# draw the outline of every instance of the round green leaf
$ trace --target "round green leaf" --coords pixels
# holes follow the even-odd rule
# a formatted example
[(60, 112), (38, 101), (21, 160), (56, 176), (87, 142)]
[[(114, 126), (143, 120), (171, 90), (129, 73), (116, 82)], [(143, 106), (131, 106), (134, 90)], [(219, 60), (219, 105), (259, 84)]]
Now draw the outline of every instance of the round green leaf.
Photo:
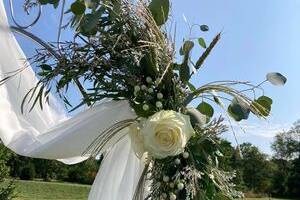
[(281, 74), (277, 72), (271, 72), (273, 73), (268, 73), (266, 76), (267, 80), (272, 84), (277, 86), (281, 86), (285, 84), (287, 82), (287, 78)]
[(231, 117), (237, 121), (240, 121), (244, 119), (248, 119), (250, 113), (250, 109), (248, 105), (241, 100), (239, 100), (236, 98), (234, 98), (228, 108), (228, 113)]
[(269, 116), (271, 109), (271, 105), (269, 101), (262, 99), (258, 99), (252, 102), (252, 107), (253, 107), (257, 110), (259, 111), (259, 115), (267, 117), (268, 116)]
[(149, 5), (149, 10), (150, 10), (155, 21), (158, 26), (160, 26), (164, 24), (167, 21), (169, 14), (170, 3), (169, 0), (152, 0)]
[(268, 102), (270, 106), (271, 104), (272, 106), (273, 100), (272, 99), (266, 96), (262, 96), (257, 99), (259, 101), (263, 100)]
[(198, 44), (199, 43), (201, 47), (206, 48), (207, 48), (205, 40), (203, 38), (199, 38), (198, 40)]
[(93, 35), (97, 33), (97, 30), (96, 30), (98, 22), (99, 22), (99, 18), (100, 18), (103, 12), (102, 10), (98, 10), (98, 11), (92, 14), (88, 14), (84, 15), (84, 16), (80, 23), (80, 27), (81, 33), (84, 33), (86, 35)]
[(41, 67), (40, 68), (46, 71), (51, 71), (52, 69), (53, 68), (49, 65), (47, 64), (43, 64), (39, 66)]
[(205, 32), (209, 30), (209, 27), (206, 25), (201, 25), (200, 28), (201, 31)]
[(197, 108), (200, 112), (201, 113), (209, 117), (212, 117), (214, 113), (214, 111), (213, 107), (209, 104), (205, 102), (203, 102), (199, 104)]
[(74, 2), (71, 6), (71, 11), (76, 15), (80, 15), (84, 14), (86, 7), (84, 3), (78, 1)]
[(194, 46), (194, 42), (189, 40), (187, 41), (185, 41), (182, 49), (183, 55), (189, 53), (192, 49)]

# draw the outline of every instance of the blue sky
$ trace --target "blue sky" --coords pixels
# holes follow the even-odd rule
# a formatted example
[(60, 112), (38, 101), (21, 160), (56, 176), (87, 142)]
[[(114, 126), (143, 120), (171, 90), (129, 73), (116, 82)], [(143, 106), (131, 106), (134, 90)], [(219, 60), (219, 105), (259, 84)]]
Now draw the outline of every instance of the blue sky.
[[(266, 153), (271, 154), (270, 145), (276, 132), (283, 130), (287, 130), (293, 122), (300, 118), (300, 110), (299, 106), (300, 98), (299, 86), (300, 67), (300, 14), (299, 10), (300, 6), (300, 1), (294, 0), (251, 0), (246, 1), (236, 0), (212, 0), (208, 1), (198, 0), (172, 0), (172, 22), (177, 24), (177, 47), (181, 44), (182, 39), (188, 36), (188, 26), (184, 19), (183, 14), (190, 24), (206, 24), (210, 27), (210, 31), (205, 33), (195, 30), (192, 35), (205, 38), (208, 43), (218, 32), (222, 31), (222, 39), (206, 61), (203, 68), (199, 71), (192, 81), (195, 85), (199, 86), (204, 83), (217, 80), (248, 80), (254, 83), (258, 83), (265, 79), (266, 73), (270, 72), (277, 71), (285, 75), (288, 79), (287, 84), (283, 87), (276, 87), (269, 84), (264, 85), (265, 94), (271, 97), (274, 101), (272, 115), (267, 121), (261, 121), (251, 117), (246, 123), (236, 124), (233, 125), (236, 131), (239, 142), (249, 141), (257, 146)], [(38, 24), (29, 30), (47, 41), (55, 41), (56, 39), (58, 13), (52, 7), (48, 6), (44, 8), (42, 17)], [(32, 55), (35, 46), (32, 42), (28, 41), (21, 37), (17, 37), (26, 55)], [(16, 7), (17, 19), (24, 22), (24, 14), (22, 14), (20, 7)], [(195, 58), (201, 54), (201, 47), (192, 53)], [(228, 133), (224, 136), (233, 142), (232, 133)], [(63, 38), (70, 38), (70, 33), (65, 31)], [(71, 98), (76, 97), (77, 93), (74, 91)], [(243, 127), (247, 133), (245, 133), (238, 127)], [(19, 0), (16, 5), (20, 5)]]

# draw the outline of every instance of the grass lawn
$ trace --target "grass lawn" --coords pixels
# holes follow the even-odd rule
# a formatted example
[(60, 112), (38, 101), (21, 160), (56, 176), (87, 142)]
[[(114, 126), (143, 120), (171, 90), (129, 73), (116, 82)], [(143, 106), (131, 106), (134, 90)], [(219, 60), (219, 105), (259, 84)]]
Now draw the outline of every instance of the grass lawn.
[(48, 182), (30, 181), (16, 181), (16, 186), (17, 198), (14, 200), (87, 200), (88, 194), (91, 186), (85, 185), (76, 184), (64, 183)]
[[(13, 200), (87, 200), (88, 194), (91, 186), (85, 185), (65, 183), (51, 182), (28, 181), (23, 181), (17, 180), (16, 183), (17, 198)], [(269, 200), (269, 198), (249, 198), (248, 200)], [(282, 199), (272, 199), (273, 200), (284, 200)]]

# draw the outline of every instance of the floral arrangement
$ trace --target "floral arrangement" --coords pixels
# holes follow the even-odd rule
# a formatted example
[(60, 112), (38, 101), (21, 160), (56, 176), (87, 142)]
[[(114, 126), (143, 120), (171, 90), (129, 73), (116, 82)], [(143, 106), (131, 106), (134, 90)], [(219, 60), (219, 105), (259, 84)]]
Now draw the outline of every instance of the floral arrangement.
[[(67, 25), (75, 29), (73, 41), (60, 42), (58, 46), (51, 44), (57, 54), (50, 54), (47, 49), (40, 49), (30, 60), (32, 64), (36, 64), (40, 79), (35, 88), (29, 91), (24, 99), (22, 107), (29, 104), (31, 108), (39, 103), (41, 107), (44, 101), (48, 101), (50, 91), (55, 91), (63, 100), (67, 108), (74, 110), (83, 105), (91, 106), (103, 99), (128, 100), (138, 117), (134, 119), (118, 122), (107, 131), (106, 137), (95, 141), (83, 154), (98, 154), (107, 141), (125, 127), (129, 127), (132, 146), (137, 156), (145, 161), (145, 168), (135, 193), (134, 200), (151, 199), (169, 200), (224, 199), (230, 199), (243, 196), (241, 192), (235, 190), (232, 181), (234, 173), (222, 171), (218, 165), (222, 150), (219, 147), (220, 140), (219, 135), (227, 130), (222, 117), (214, 118), (214, 106), (218, 106), (234, 121), (246, 120), (251, 113), (261, 118), (265, 118), (270, 114), (272, 99), (264, 95), (262, 85), (267, 81), (275, 85), (284, 85), (287, 79), (279, 73), (269, 73), (262, 83), (254, 85), (249, 82), (233, 81), (217, 81), (205, 84), (197, 88), (190, 82), (190, 78), (202, 67), (205, 60), (221, 38), (221, 33), (217, 34), (208, 46), (203, 38), (193, 39), (186, 39), (181, 47), (176, 48), (170, 33), (166, 31), (170, 10), (170, 0), (135, 1), (125, 0), (76, 0), (71, 6), (69, 12), (71, 19)], [(66, 95), (70, 84), (76, 84), (83, 95), (82, 102), (76, 106), (71, 105)], [(190, 55), (196, 45), (204, 51), (195, 62)], [(193, 25), (190, 29), (197, 28), (204, 32), (209, 30), (208, 25)], [(60, 1), (46, 0), (38, 0), (42, 4), (52, 4), (56, 7)], [(24, 8), (28, 9), (37, 2), (26, 0)], [(196, 99), (202, 99), (201, 103), (194, 108), (191, 102)], [(90, 82), (88, 92), (83, 89), (82, 82)], [(178, 51), (181, 59), (175, 59)], [(262, 91), (262, 96), (256, 95)]]

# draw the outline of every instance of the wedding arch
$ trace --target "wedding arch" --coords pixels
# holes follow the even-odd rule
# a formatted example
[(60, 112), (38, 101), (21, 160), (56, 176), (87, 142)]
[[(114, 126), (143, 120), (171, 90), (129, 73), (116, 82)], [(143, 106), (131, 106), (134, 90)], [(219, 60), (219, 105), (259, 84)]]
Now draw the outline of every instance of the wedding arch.
[[(176, 199), (229, 199), (242, 196), (241, 192), (235, 190), (231, 182), (234, 174), (224, 171), (218, 167), (218, 160), (222, 155), (218, 145), (220, 134), (226, 130), (222, 117), (215, 118), (213, 105), (220, 107), (234, 121), (246, 120), (251, 113), (261, 118), (266, 118), (271, 111), (272, 99), (265, 95), (262, 86), (266, 82), (276, 85), (284, 85), (287, 79), (278, 72), (269, 73), (264, 81), (258, 84), (240, 81), (217, 81), (206, 84), (196, 88), (189, 80), (202, 65), (220, 39), (221, 33), (217, 34), (208, 46), (201, 36), (195, 39), (188, 36), (177, 52), (173, 39), (166, 30), (170, 9), (169, 0), (136, 1), (126, 0), (75, 0), (67, 12), (73, 16), (67, 25), (75, 30), (73, 41), (60, 41), (63, 17), (66, 13), (65, 0), (46, 0), (32, 1), (28, 0), (24, 2), (26, 9), (38, 7), (38, 17), (29, 25), (21, 25), (14, 19), (12, 0), (10, 3), (14, 26), (9, 26), (3, 1), (0, 1), (0, 49), (6, 49), (0, 55), (0, 138), (6, 146), (21, 155), (38, 158), (56, 159), (67, 164), (75, 164), (93, 156), (104, 154), (104, 159), (89, 196), (90, 200), (107, 199), (111, 200)], [(28, 32), (27, 28), (37, 23), (41, 14), (41, 7), (46, 4), (51, 4), (56, 8), (60, 3), (62, 8), (57, 43), (50, 44)], [(71, 110), (87, 104), (88, 108), (72, 117), (67, 116), (57, 96), (68, 106), (69, 102), (64, 94), (71, 84), (77, 86), (82, 95), (82, 102)], [(26, 58), (12, 32), (23, 34), (42, 46), (31, 59)], [(191, 53), (197, 44), (204, 51), (196, 61), (192, 62)], [(208, 25), (192, 25), (190, 29), (198, 28), (204, 32), (209, 30)], [(81, 81), (89, 81), (93, 86), (87, 92)], [(193, 109), (191, 102), (198, 98), (202, 102)], [(174, 59), (177, 54), (181, 57), (181, 61)], [(35, 71), (31, 66), (33, 62), (36, 67)]]

